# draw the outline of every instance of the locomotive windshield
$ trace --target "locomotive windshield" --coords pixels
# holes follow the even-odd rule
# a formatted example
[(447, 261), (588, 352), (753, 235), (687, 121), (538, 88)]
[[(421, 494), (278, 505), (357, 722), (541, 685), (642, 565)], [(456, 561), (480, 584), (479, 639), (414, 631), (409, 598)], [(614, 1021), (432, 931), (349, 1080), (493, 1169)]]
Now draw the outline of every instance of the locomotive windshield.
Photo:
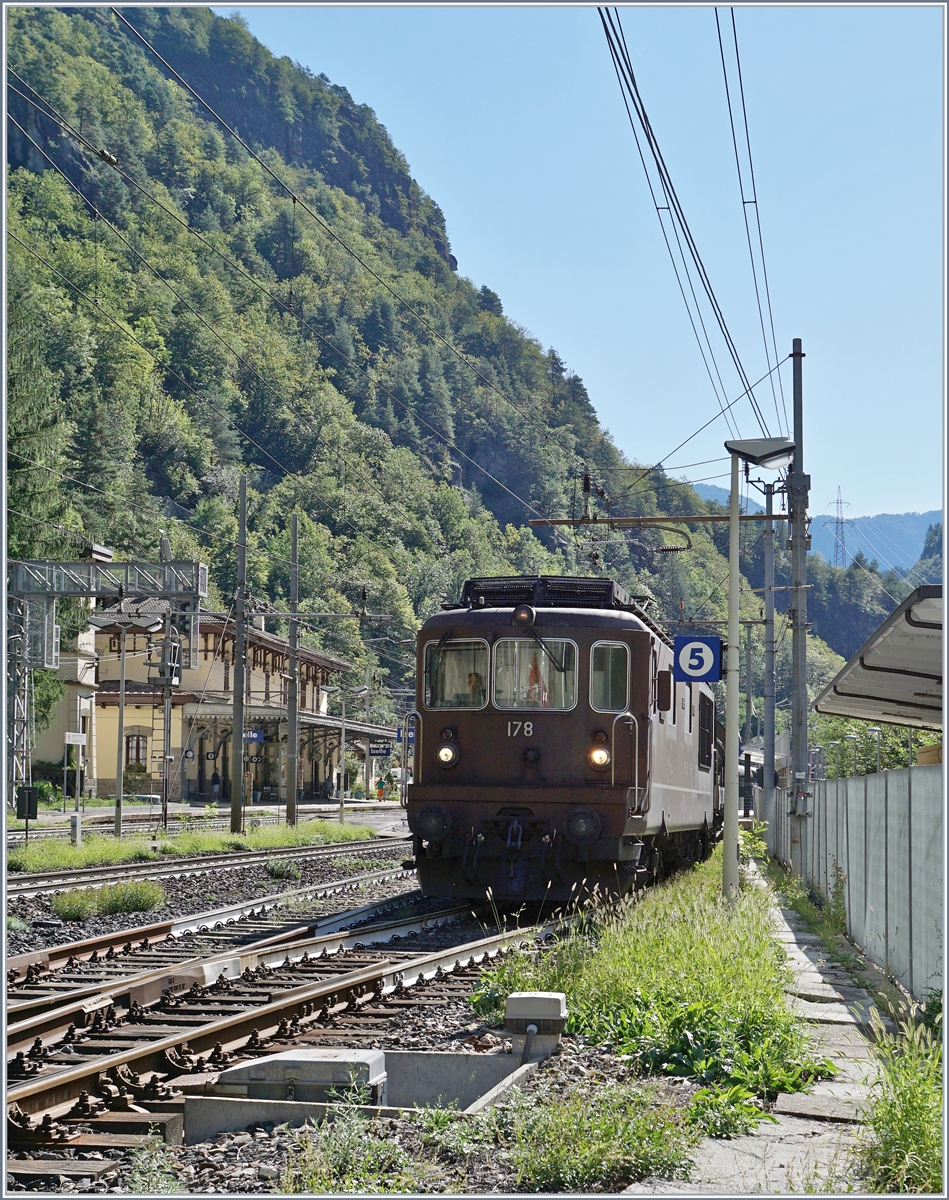
[(488, 648), (486, 642), (460, 639), (440, 644), (432, 641), (425, 646), (425, 706), (434, 709), (478, 709), (485, 706), (488, 674)]
[(574, 707), (576, 700), (576, 647), (573, 642), (546, 638), (542, 644), (532, 638), (499, 639), (495, 647), (494, 702), (498, 709), (529, 709), (568, 710)]

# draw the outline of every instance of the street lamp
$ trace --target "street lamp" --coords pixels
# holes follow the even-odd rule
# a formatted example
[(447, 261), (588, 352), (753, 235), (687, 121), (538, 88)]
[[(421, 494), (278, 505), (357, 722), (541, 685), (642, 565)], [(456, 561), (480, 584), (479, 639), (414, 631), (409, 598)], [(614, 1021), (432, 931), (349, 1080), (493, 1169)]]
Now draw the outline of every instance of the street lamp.
[(857, 735), (853, 734), (845, 735), (843, 740), (852, 741), (853, 743), (854, 757), (854, 769), (853, 773), (855, 777), (858, 773), (858, 765), (857, 744), (858, 740)]
[(840, 748), (841, 744), (839, 740), (829, 741), (828, 745), (835, 747), (835, 779), (839, 779), (840, 775)]
[(881, 736), (882, 732), (879, 727), (868, 727), (867, 732), (875, 735), (876, 739), (876, 773), (880, 773), (881, 769)]
[(739, 651), (740, 540), (739, 535), (740, 462), (744, 462), (774, 471), (789, 465), (796, 445), (788, 438), (767, 438), (725, 441), (725, 447), (731, 456), (731, 487), (729, 517), (729, 559), (728, 626), (726, 673), (725, 815), (723, 837), (724, 858), (723, 869), (723, 892), (730, 902), (737, 902), (739, 877), (738, 867), (739, 741)]
[(345, 756), (346, 732), (346, 695), (359, 696), (365, 695), (370, 691), (367, 686), (364, 685), (354, 688), (332, 686), (321, 689), (327, 693), (341, 692), (341, 725), (340, 758), (339, 822), (344, 822), (344, 805), (346, 785), (346, 760)]

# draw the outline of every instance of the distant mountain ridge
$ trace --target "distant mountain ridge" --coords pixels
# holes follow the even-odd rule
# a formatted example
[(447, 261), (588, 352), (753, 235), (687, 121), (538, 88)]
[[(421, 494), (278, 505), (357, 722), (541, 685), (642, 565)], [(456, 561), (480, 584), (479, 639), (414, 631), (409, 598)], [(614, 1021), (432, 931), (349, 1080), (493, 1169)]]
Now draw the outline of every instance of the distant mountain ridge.
[[(876, 560), (884, 570), (891, 568), (910, 569), (921, 557), (928, 527), (942, 521), (942, 510), (932, 510), (924, 513), (880, 514), (872, 516), (847, 519), (844, 534), (847, 562), (860, 550), (868, 560)], [(824, 514), (814, 514), (811, 523), (812, 553), (819, 553), (830, 563), (834, 562), (835, 538), (835, 517)], [(693, 488), (703, 501), (712, 501), (728, 506), (729, 489), (709, 484), (692, 484)], [(763, 511), (763, 506), (752, 499), (749, 503), (750, 512)]]

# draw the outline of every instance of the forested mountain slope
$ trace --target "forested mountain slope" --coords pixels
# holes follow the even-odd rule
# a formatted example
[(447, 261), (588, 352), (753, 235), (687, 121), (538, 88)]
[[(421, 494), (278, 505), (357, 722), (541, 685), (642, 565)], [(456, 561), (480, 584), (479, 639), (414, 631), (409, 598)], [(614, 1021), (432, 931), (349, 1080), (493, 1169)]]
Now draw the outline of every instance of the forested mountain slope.
[[(108, 9), (9, 9), (10, 123), (9, 206), (10, 556), (71, 556), (90, 538), (128, 556), (154, 557), (163, 530), (177, 555), (211, 563), (215, 603), (227, 607), (234, 590), (237, 480), (250, 473), (250, 589), (260, 610), (286, 602), (290, 512), (301, 513), (301, 607), (354, 610), (365, 586), (371, 610), (395, 614), (383, 627), (313, 632), (306, 637), (400, 682), (409, 668), (397, 644), (471, 573), (606, 571), (658, 603), (667, 616), (722, 616), (726, 567), (719, 536), (698, 528), (688, 553), (669, 552), (681, 539), (655, 532), (582, 541), (525, 526), (530, 517), (577, 514), (583, 469), (604, 487), (616, 515), (706, 511), (693, 489), (625, 459), (601, 427), (581, 379), (504, 314), (501, 298), (457, 275), (441, 211), (417, 182), (375, 115), (340, 87), (270, 53), (239, 22), (201, 9), (124, 9), (124, 15), (298, 195), (298, 203), (169, 74)], [(815, 663), (834, 659), (817, 644)]]

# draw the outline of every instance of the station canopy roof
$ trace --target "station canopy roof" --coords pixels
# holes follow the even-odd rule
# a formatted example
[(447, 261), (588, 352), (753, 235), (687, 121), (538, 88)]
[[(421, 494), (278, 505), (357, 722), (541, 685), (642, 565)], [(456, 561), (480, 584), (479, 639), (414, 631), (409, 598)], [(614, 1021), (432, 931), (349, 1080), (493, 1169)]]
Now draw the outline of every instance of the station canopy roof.
[(918, 588), (907, 597), (827, 686), (814, 703), (814, 708), (821, 713), (929, 729), (941, 729), (943, 724), (943, 597), (941, 585), (927, 585)]

